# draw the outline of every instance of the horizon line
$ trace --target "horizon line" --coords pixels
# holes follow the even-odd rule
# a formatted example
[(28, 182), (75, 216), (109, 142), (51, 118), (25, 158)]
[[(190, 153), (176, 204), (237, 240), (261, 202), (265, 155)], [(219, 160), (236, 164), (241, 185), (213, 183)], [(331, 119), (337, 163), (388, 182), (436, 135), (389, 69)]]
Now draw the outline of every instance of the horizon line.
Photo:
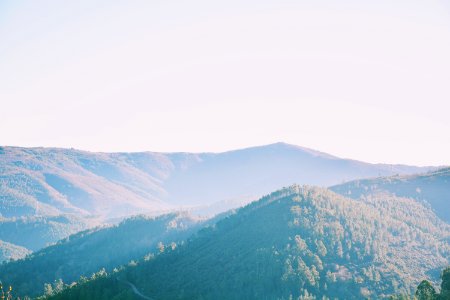
[(220, 151), (164, 151), (142, 150), (120, 151), (100, 151), (73, 147), (55, 146), (28, 146), (6, 145), (0, 145), (0, 149), (3, 148), (36, 149), (41, 149), (68, 150), (92, 153), (114, 154), (133, 153), (146, 153), (169, 154), (222, 154), (231, 152), (247, 150), (257, 148), (261, 148), (280, 145), (281, 146), (286, 146), (295, 148), (328, 158), (329, 159), (337, 159), (377, 165), (404, 166), (426, 168), (434, 168), (439, 169), (449, 167), (450, 164), (425, 165), (398, 163), (372, 162), (346, 157), (337, 156), (332, 154), (308, 147), (281, 141), (250, 146), (246, 146)]

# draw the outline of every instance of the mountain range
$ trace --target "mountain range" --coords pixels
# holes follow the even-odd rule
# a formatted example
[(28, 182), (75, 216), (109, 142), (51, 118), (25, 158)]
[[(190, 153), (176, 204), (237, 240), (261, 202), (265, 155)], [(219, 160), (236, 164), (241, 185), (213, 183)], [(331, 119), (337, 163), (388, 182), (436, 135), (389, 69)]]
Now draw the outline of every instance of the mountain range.
[(283, 143), (267, 145), (219, 153), (163, 153), (149, 152), (127, 153), (97, 153), (72, 149), (42, 148), (0, 147), (0, 237), (4, 250), (3, 260), (21, 257), (29, 250), (35, 251), (79, 231), (107, 223), (115, 223), (127, 216), (144, 213), (154, 215), (188, 209), (202, 215), (213, 215), (250, 202), (278, 188), (296, 183), (327, 186), (354, 179), (397, 174), (411, 174), (433, 170), (435, 167), (420, 167), (400, 165), (372, 164), (337, 157), (317, 151)]
[[(0, 147), (0, 247), (3, 263), (0, 267), (0, 280), (14, 285), (18, 296), (37, 296), (43, 294), (61, 299), (133, 299), (137, 295), (159, 299), (222, 298), (232, 299), (255, 298), (280, 299), (314, 297), (343, 297), (347, 299), (380, 298), (395, 294), (411, 294), (422, 278), (437, 284), (441, 269), (450, 263), (450, 208), (448, 204), (450, 168), (423, 167), (371, 164), (339, 158), (313, 150), (281, 143), (221, 153), (94, 153), (70, 149)], [(236, 211), (228, 209), (259, 199)], [(213, 218), (205, 216), (228, 211)]]
[(83, 216), (93, 216), (105, 219), (125, 216), (145, 212), (165, 211), (180, 207), (203, 206), (226, 201), (244, 201), (253, 200), (280, 187), (296, 183), (328, 186), (355, 179), (402, 174), (412, 174), (428, 171), (434, 168), (398, 165), (372, 164), (339, 158), (313, 150), (283, 143), (219, 153), (159, 153), (151, 152), (129, 153), (96, 153), (71, 149), (0, 147), (0, 214), (5, 218), (29, 216), (45, 216), (71, 213)]

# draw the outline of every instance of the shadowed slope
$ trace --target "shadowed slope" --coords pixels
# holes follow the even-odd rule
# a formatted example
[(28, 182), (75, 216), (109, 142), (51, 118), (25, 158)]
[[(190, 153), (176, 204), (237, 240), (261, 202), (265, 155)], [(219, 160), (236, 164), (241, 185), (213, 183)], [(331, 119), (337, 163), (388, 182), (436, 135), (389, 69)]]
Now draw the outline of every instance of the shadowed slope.
[(0, 280), (14, 286), (16, 295), (22, 295), (36, 296), (42, 294), (45, 283), (52, 283), (59, 279), (69, 283), (78, 280), (80, 276), (89, 276), (102, 268), (111, 271), (115, 267), (126, 264), (132, 260), (142, 259), (145, 255), (156, 251), (158, 243), (179, 242), (199, 228), (204, 223), (184, 213), (176, 213), (157, 217), (139, 216), (127, 219), (115, 226), (104, 228), (98, 228), (78, 233), (49, 247), (43, 249), (28, 256), (24, 259), (5, 264), (0, 266)]

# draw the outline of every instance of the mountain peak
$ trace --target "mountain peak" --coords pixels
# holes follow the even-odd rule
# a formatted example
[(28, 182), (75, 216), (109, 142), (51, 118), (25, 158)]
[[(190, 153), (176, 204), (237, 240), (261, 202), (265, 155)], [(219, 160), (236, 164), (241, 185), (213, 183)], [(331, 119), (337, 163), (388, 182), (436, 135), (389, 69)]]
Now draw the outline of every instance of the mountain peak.
[(260, 147), (265, 147), (274, 149), (283, 150), (294, 150), (299, 151), (310, 154), (314, 156), (319, 156), (323, 158), (330, 159), (339, 159), (339, 158), (330, 154), (313, 149), (293, 144), (291, 144), (284, 142), (278, 142), (270, 144)]

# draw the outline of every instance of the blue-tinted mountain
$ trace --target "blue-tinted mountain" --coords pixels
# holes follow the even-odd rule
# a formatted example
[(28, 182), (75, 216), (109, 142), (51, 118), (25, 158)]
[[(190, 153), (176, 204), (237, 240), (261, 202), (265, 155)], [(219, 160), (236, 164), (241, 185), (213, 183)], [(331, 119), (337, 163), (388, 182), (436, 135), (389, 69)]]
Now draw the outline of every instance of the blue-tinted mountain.
[(331, 187), (334, 191), (349, 197), (356, 199), (373, 194), (387, 193), (402, 197), (411, 198), (430, 206), (437, 216), (448, 223), (450, 223), (450, 168), (444, 168), (422, 174), (410, 175), (399, 175), (386, 177), (367, 179), (361, 179), (349, 182), (344, 184)]
[[(130, 153), (96, 153), (72, 149), (0, 147), (0, 239), (34, 251), (76, 232), (112, 220), (119, 220), (124, 217), (142, 213), (155, 215), (183, 209), (191, 209), (202, 214), (212, 215), (240, 206), (274, 190), (295, 183), (326, 186), (357, 178), (421, 172), (433, 169), (398, 165), (377, 165), (339, 158), (309, 149), (282, 143), (219, 153), (160, 153), (152, 152)], [(14, 234), (18, 230), (22, 231), (20, 235)]]
[(15, 260), (23, 258), (32, 252), (29, 249), (6, 242), (0, 240), (0, 263), (5, 262), (3, 261)]
[(104, 218), (114, 218), (146, 212), (166, 211), (182, 206), (201, 206), (216, 203), (233, 203), (237, 205), (243, 201), (253, 200), (280, 187), (296, 183), (328, 186), (354, 179), (397, 174), (408, 174), (427, 171), (431, 169), (398, 165), (370, 164), (336, 157), (313, 150), (281, 143), (220, 153), (157, 153), (153, 152), (131, 153), (96, 153), (69, 149), (0, 147), (0, 214), (5, 218), (28, 216), (57, 215), (71, 213), (80, 216), (98, 216)]
[(66, 215), (52, 216), (41, 216), (0, 219), (0, 235), (4, 241), (35, 251), (44, 247), (52, 244), (70, 235), (91, 227), (99, 223), (95, 220), (91, 220), (88, 218), (79, 217), (71, 214)]

